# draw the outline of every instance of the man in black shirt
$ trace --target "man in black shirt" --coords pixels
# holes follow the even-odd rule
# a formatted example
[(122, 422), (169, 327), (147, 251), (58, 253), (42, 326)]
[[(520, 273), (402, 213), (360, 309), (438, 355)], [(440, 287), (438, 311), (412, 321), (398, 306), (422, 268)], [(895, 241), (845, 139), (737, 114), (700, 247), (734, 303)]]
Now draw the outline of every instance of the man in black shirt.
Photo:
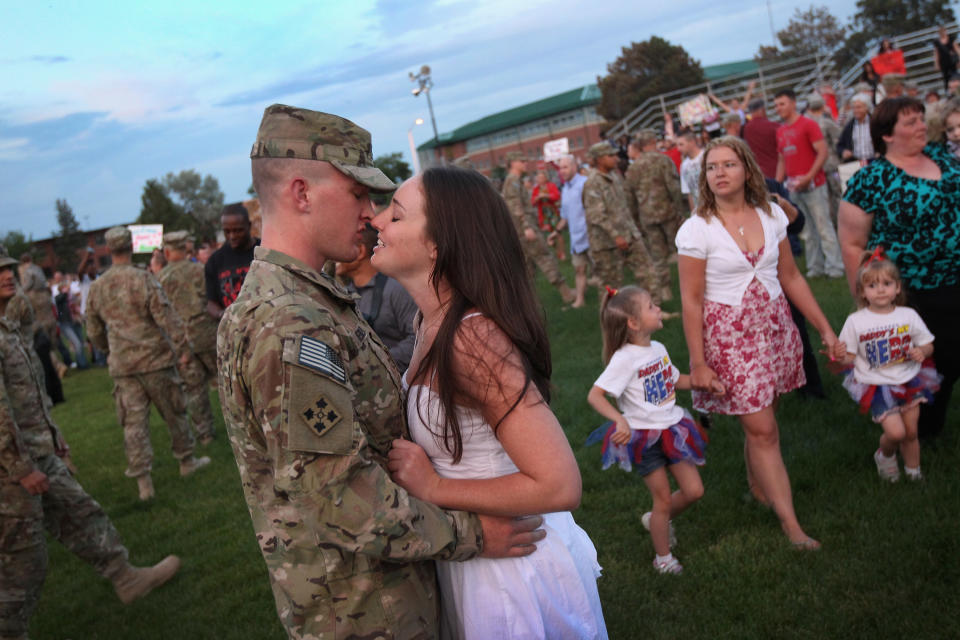
[(260, 244), (260, 240), (251, 236), (251, 225), (247, 209), (240, 202), (226, 206), (221, 215), (221, 223), (225, 238), (225, 244), (212, 254), (205, 264), (205, 274), (207, 305), (207, 310), (213, 318), (219, 320), (225, 309), (236, 299), (253, 258), (254, 248)]

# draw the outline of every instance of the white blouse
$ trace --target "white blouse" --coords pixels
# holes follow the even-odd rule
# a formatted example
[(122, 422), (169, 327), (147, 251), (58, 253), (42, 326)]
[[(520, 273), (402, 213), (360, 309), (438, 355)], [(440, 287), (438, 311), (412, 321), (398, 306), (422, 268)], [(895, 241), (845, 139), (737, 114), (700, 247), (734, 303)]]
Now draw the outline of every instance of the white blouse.
[(788, 221), (784, 212), (776, 203), (770, 203), (772, 215), (768, 215), (758, 208), (756, 210), (761, 222), (764, 234), (764, 250), (755, 267), (750, 263), (717, 216), (707, 219), (695, 214), (683, 223), (675, 237), (679, 255), (706, 260), (705, 275), (705, 299), (732, 306), (739, 306), (750, 283), (756, 278), (774, 300), (783, 293), (778, 278), (779, 243), (785, 238)]

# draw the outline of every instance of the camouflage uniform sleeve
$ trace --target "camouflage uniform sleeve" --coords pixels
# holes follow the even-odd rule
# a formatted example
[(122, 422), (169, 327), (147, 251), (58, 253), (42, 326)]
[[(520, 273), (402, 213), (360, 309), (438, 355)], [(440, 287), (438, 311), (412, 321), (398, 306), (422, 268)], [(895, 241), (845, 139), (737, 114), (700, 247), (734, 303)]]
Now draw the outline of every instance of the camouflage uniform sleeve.
[(517, 228), (521, 231), (526, 228), (530, 228), (536, 230), (538, 227), (535, 214), (533, 213), (531, 205), (528, 207), (529, 197), (520, 179), (510, 180), (506, 183), (504, 196), (511, 214), (514, 217)]
[(637, 164), (633, 164), (628, 169), (624, 179), (624, 189), (627, 202), (631, 217), (636, 221), (638, 218), (638, 203), (637, 190), (640, 186), (640, 169)]
[[(353, 409), (354, 392), (336, 351), (341, 339), (333, 331), (302, 326), (305, 334), (282, 334), (269, 326), (251, 336), (249, 357), (241, 358), (241, 384), (248, 389), (254, 422), (259, 426), (274, 480), (270, 489), (261, 495), (261, 502), (274, 503), (281, 493), (295, 513), (290, 517), (307, 530), (286, 532), (295, 537), (307, 535), (320, 547), (373, 556), (390, 561), (407, 561), (431, 558), (462, 561), (476, 556), (482, 548), (482, 531), (477, 517), (463, 512), (448, 512), (414, 498), (393, 482), (373, 451)], [(291, 326), (278, 320), (275, 326)]]
[(34, 465), (25, 446), (14, 417), (13, 409), (8, 396), (6, 382), (3, 373), (2, 365), (0, 368), (0, 466), (9, 478), (18, 481), (34, 470)]
[(612, 240), (619, 236), (624, 236), (624, 234), (617, 224), (615, 217), (609, 214), (603, 192), (596, 184), (592, 184), (588, 182), (584, 187), (582, 196), (585, 213), (585, 217), (588, 223), (598, 226), (606, 232)]
[(664, 155), (666, 162), (661, 162), (663, 178), (664, 183), (668, 194), (669, 202), (673, 205), (675, 213), (679, 214), (681, 210), (683, 198), (681, 191), (680, 178), (678, 171), (673, 161)]
[(188, 341), (183, 323), (167, 298), (160, 283), (154, 276), (147, 274), (148, 302), (149, 311), (154, 320), (170, 339), (174, 347), (175, 355), (179, 357), (192, 349)]
[(97, 310), (98, 290), (95, 283), (93, 283), (89, 292), (85, 317), (85, 327), (88, 339), (99, 350), (105, 353), (109, 353), (109, 347), (104, 323)]

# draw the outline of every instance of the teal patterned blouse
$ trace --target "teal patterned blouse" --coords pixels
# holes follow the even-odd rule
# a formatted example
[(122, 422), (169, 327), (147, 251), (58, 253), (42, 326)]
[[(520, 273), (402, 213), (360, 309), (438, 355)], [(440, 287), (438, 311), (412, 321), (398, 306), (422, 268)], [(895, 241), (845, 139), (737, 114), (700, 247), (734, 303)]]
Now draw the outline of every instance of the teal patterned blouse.
[(960, 284), (960, 161), (941, 144), (928, 144), (922, 151), (939, 166), (942, 175), (940, 180), (930, 180), (914, 177), (882, 158), (859, 170), (849, 181), (843, 198), (873, 216), (872, 227), (868, 243), (869, 250), (881, 244), (887, 255), (898, 265), (905, 285), (914, 290), (927, 290)]

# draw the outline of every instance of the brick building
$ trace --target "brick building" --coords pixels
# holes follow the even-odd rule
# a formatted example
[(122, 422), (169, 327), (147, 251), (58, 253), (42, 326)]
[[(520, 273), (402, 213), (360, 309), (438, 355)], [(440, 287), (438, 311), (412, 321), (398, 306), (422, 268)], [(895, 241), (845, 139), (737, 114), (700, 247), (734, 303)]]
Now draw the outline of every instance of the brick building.
[(567, 137), (570, 152), (582, 160), (589, 146), (599, 141), (604, 119), (595, 112), (601, 96), (598, 86), (591, 84), (491, 115), (464, 125), (450, 132), (440, 134), (436, 142), (432, 139), (418, 147), (418, 155), (422, 166), (427, 167), (464, 158), (469, 159), (477, 170), (488, 176), (495, 167), (504, 165), (505, 154), (512, 150), (521, 150), (531, 158), (542, 158), (544, 142)]

